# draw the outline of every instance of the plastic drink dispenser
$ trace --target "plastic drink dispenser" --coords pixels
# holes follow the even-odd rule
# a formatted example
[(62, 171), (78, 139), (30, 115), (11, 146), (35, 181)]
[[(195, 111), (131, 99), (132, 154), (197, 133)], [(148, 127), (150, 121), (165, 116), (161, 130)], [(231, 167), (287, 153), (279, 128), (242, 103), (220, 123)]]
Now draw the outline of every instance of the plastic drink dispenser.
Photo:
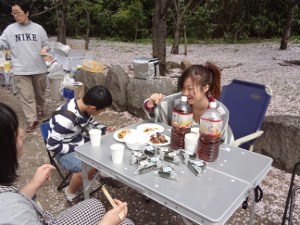
[(216, 160), (218, 156), (219, 152), (220, 138), (222, 130), (222, 127), (223, 119), (220, 114), (216, 108), (217, 105), (216, 102), (210, 102), (210, 108), (204, 112), (200, 118), (200, 126), (199, 130), (200, 134), (198, 141), (198, 147), (197, 152), (198, 158), (203, 160), (205, 161), (212, 162)]
[(185, 134), (191, 132), (193, 117), (192, 107), (187, 103), (187, 97), (185, 96), (181, 96), (181, 101), (173, 108), (172, 119), (171, 141), (171, 148), (174, 150), (180, 149), (184, 149), (184, 138)]

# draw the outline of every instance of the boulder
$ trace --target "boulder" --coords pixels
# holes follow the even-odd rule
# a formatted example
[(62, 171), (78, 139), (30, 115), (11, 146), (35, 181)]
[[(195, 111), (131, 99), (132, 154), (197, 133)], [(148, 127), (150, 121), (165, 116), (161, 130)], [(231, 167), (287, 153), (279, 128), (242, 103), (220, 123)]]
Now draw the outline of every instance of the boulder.
[(171, 61), (167, 61), (166, 63), (166, 67), (167, 71), (178, 68), (180, 68), (180, 65), (178, 63)]
[(145, 99), (149, 98), (152, 93), (162, 93), (166, 95), (168, 95), (176, 92), (176, 88), (174, 87), (169, 79), (162, 78), (158, 79), (148, 80), (144, 80), (132, 78), (131, 80), (130, 78), (127, 88), (127, 95), (128, 111), (132, 114), (139, 117), (146, 118), (146, 115), (143, 109), (143, 104)]
[(123, 111), (127, 111), (127, 87), (129, 79), (129, 77), (125, 70), (119, 65), (112, 65), (107, 74), (106, 82), (106, 86), (110, 91), (112, 95), (113, 100), (113, 104), (112, 106), (115, 110), (120, 112)]
[(296, 162), (300, 161), (300, 117), (283, 115), (281, 116), (267, 116), (264, 121), (261, 129), (265, 132), (255, 143), (254, 148), (255, 152), (267, 155), (273, 158), (273, 166), (286, 171), (291, 172)]
[(192, 64), (192, 63), (186, 60), (183, 60), (180, 65), (181, 70), (183, 71), (190, 67)]
[(96, 73), (84, 70), (85, 69), (82, 69), (77, 71), (74, 77), (76, 81), (80, 81), (80, 82), (84, 83), (86, 91), (92, 87), (96, 85), (101, 85), (105, 86), (106, 81), (106, 77), (105, 74), (101, 73)]

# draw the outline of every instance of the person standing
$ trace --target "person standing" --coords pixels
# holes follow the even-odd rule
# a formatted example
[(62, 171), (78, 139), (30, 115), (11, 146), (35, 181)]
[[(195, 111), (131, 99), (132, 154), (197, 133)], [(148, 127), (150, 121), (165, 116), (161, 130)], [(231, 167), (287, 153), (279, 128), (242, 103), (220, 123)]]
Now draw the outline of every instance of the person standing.
[(29, 19), (30, 13), (30, 3), (26, 0), (16, 0), (12, 5), (12, 10), (11, 14), (15, 17), (16, 22), (10, 25), (5, 29), (0, 37), (0, 50), (6, 49), (10, 49), (15, 83), (18, 89), (18, 95), (27, 123), (27, 127), (26, 132), (32, 132), (39, 125), (38, 117), (42, 118), (44, 115), (43, 111), (45, 98), (44, 96), (46, 85), (47, 66), (42, 55), (47, 53), (49, 49), (48, 42), (48, 38), (46, 32), (41, 25), (33, 22)]

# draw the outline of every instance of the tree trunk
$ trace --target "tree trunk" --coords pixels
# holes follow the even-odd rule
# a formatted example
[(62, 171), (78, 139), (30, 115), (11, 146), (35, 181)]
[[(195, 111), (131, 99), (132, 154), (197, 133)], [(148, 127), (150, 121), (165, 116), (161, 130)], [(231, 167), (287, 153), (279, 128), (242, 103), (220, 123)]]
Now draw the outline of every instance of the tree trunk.
[(85, 48), (87, 51), (89, 47), (89, 43), (90, 39), (89, 37), (90, 31), (90, 14), (89, 10), (86, 10), (86, 15), (87, 25), (86, 29), (85, 42)]
[(167, 25), (166, 21), (167, 17), (166, 14), (171, 2), (171, 0), (155, 0), (154, 14), (152, 20), (152, 35), (153, 57), (159, 58), (160, 62), (159, 66), (160, 70), (160, 74), (161, 76), (165, 76), (166, 70), (166, 43), (167, 29)]
[[(174, 54), (179, 54), (179, 47), (180, 35), (182, 23), (184, 19), (186, 13), (189, 8), (190, 10), (190, 12), (196, 11), (195, 10), (202, 1), (202, 0), (196, 2), (193, 9), (190, 9), (191, 3), (192, 5), (193, 0), (190, 0), (186, 3), (183, 2), (185, 1), (177, 0), (173, 0), (173, 4), (176, 15), (176, 16), (174, 19), (174, 25), (175, 23), (174, 32), (174, 37), (171, 52), (169, 53)], [(187, 54), (186, 49), (184, 54)], [(186, 44), (185, 42), (185, 46), (186, 48)]]
[(184, 24), (184, 55), (187, 55), (187, 40), (186, 31), (186, 27)]
[(290, 32), (292, 24), (293, 18), (293, 12), (294, 8), (300, 1), (298, 0), (289, 0), (287, 1), (288, 5), (288, 9), (285, 26), (283, 30), (282, 36), (281, 39), (280, 49), (282, 50), (286, 50), (287, 48), (288, 40), (290, 36)]
[(174, 34), (174, 38), (171, 51), (171, 54), (179, 54), (179, 48), (180, 32), (180, 28), (181, 22), (178, 18), (176, 21)]
[(58, 42), (60, 42), (64, 44), (66, 44), (66, 24), (68, 9), (68, 0), (61, 0), (63, 1), (61, 13), (60, 23), (59, 27)]

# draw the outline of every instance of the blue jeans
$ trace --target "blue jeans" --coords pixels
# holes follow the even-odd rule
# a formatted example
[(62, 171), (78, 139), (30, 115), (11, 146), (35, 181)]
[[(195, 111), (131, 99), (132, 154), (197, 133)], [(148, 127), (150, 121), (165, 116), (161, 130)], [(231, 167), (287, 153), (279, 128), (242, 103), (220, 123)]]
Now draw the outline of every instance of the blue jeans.
[(57, 154), (56, 157), (57, 160), (60, 165), (64, 168), (70, 172), (74, 172), (77, 173), (82, 171), (81, 166), (81, 160), (75, 157), (75, 152), (70, 152), (72, 153), (64, 154)]

